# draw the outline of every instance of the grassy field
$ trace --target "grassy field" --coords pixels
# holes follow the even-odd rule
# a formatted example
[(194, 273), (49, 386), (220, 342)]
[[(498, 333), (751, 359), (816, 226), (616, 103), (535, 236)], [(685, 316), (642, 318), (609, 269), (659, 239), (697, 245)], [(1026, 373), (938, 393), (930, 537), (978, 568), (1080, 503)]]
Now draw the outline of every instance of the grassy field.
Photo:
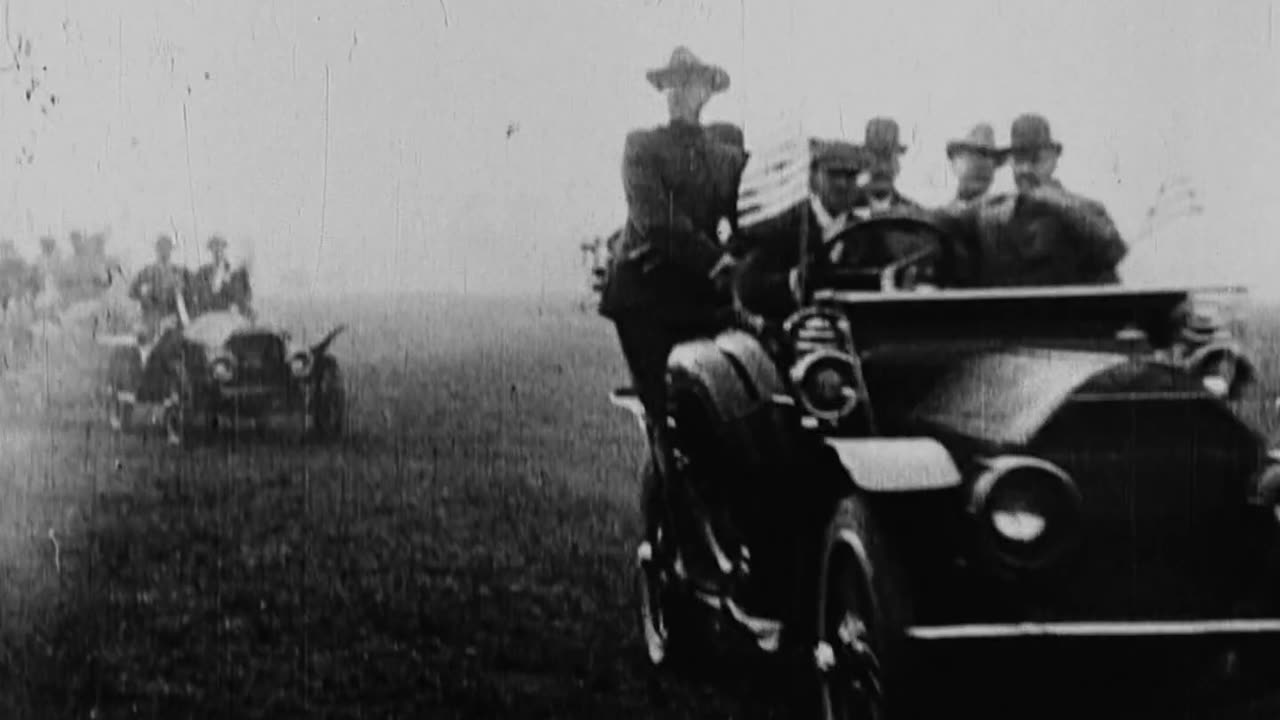
[[(635, 471), (642, 441), (631, 419), (608, 404), (605, 394), (626, 377), (610, 325), (562, 300), (422, 297), (265, 306), (265, 313), (316, 337), (333, 321), (351, 326), (334, 346), (350, 387), (352, 433), (337, 447), (301, 446), (286, 436), (237, 435), (182, 452), (166, 447), (157, 431), (112, 435), (90, 398), (97, 358), (86, 341), (53, 337), (27, 368), (11, 367), (0, 382), (0, 718), (565, 717), (781, 717), (775, 701), (737, 681), (714, 686), (649, 678), (640, 659), (631, 594), (631, 558), (637, 530)], [(1263, 323), (1261, 340), (1280, 348), (1280, 323)]]

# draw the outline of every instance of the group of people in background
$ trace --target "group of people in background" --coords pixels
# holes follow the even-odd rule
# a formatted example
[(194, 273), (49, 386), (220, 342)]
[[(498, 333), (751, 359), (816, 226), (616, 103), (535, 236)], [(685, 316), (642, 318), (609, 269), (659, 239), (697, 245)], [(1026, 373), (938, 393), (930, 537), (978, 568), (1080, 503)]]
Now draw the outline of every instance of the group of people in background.
[[(23, 257), (12, 240), (0, 240), (0, 309), (6, 319), (20, 323), (40, 318), (42, 312), (53, 317), (78, 303), (121, 295), (117, 299), (137, 304), (142, 319), (141, 335), (154, 338), (168, 318), (169, 323), (180, 316), (179, 297), (189, 318), (211, 311), (234, 309), (249, 318), (253, 317), (251, 285), (246, 267), (233, 268), (227, 256), (228, 243), (224, 237), (215, 234), (206, 242), (211, 258), (194, 272), (172, 261), (174, 242), (170, 235), (160, 235), (155, 242), (155, 259), (129, 280), (121, 263), (106, 252), (106, 236), (102, 233), (88, 235), (74, 230), (69, 237), (72, 252), (68, 257), (63, 255), (54, 236), (41, 237), (39, 254), (30, 262)], [(108, 313), (114, 320), (118, 309), (112, 308)]]
[(55, 237), (47, 235), (41, 238), (39, 253), (32, 262), (24, 258), (11, 238), (0, 240), (0, 308), (7, 314), (10, 308), (25, 303), (34, 303), (39, 296), (49, 298), (48, 304), (69, 304), (98, 297), (120, 272), (120, 262), (106, 253), (106, 235), (101, 233), (86, 235), (80, 231), (72, 231), (68, 237), (72, 252), (70, 256), (63, 256)]

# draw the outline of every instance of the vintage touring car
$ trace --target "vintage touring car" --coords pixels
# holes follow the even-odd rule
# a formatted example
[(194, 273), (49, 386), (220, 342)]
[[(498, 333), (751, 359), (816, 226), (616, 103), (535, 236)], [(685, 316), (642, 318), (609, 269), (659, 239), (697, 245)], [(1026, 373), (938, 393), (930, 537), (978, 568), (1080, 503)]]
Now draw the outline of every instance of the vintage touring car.
[[(182, 446), (200, 425), (209, 429), (246, 420), (259, 424), (280, 415), (297, 420), (310, 436), (323, 440), (335, 439), (344, 429), (346, 395), (338, 362), (327, 349), (344, 327), (336, 327), (313, 345), (299, 345), (286, 330), (253, 321), (234, 311), (208, 312), (168, 329), (160, 342), (150, 346), (140, 346), (135, 336), (112, 337), (105, 392), (109, 422), (114, 429), (125, 429), (131, 424), (135, 404), (160, 404), (168, 443)], [(168, 352), (155, 352), (163, 343), (169, 344)]]
[(778, 327), (758, 320), (675, 348), (669, 360), (665, 431), (655, 436), (630, 389), (614, 390), (612, 401), (634, 413), (651, 438), (646, 471), (662, 474), (665, 500), (637, 554), (641, 626), (649, 662), (664, 667), (701, 656), (709, 637), (746, 639), (751, 651), (797, 659), (802, 716), (827, 718), (882, 717), (905, 698), (904, 681), (934, 648), (995, 643), (998, 655), (1015, 656), (1036, 641), (1170, 643), (1201, 653), (1268, 651), (1280, 644), (1280, 567), (1274, 562), (1280, 525), (1280, 458), (1236, 408), (1253, 378), (1252, 365), (1229, 333), (1196, 334), (1206, 294), (1186, 289), (1137, 289), (1097, 286), (1018, 289), (945, 289), (945, 231), (926, 221), (891, 219), (858, 224), (833, 242), (899, 243), (901, 259), (869, 270), (835, 268), (809, 276), (799, 309)]

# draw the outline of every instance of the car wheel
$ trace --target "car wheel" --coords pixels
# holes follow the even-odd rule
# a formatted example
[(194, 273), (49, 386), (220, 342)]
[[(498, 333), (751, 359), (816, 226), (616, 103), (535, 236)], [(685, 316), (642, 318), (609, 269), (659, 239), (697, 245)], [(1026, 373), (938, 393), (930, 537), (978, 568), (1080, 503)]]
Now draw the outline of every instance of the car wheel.
[(828, 720), (882, 720), (889, 717), (889, 705), (901, 661), (902, 631), (908, 607), (899, 577), (900, 570), (877, 530), (865, 504), (859, 497), (845, 497), (839, 503), (824, 535), (818, 578), (815, 643), (812, 660), (814, 672), (813, 697), (805, 699), (806, 716)]
[[(647, 662), (652, 669), (686, 669), (702, 656), (700, 641), (703, 637), (695, 621), (693, 599), (678, 578), (670, 559), (674, 556), (674, 548), (668, 547), (671, 540), (665, 517), (659, 517), (650, 539), (643, 541), (637, 549), (636, 586), (639, 626)], [(647, 482), (649, 474), (657, 472), (652, 458), (647, 458), (642, 469), (642, 482)]]
[(342, 374), (335, 360), (327, 356), (322, 358), (316, 370), (317, 374), (310, 389), (311, 394), (309, 411), (312, 431), (316, 438), (325, 441), (331, 441), (340, 437), (345, 429), (346, 413), (346, 397)]
[(179, 363), (170, 374), (167, 391), (163, 403), (163, 424), (168, 445), (178, 447), (184, 447), (190, 444), (191, 434), (192, 392), (185, 368)]
[(116, 348), (109, 357), (105, 386), (103, 392), (105, 409), (109, 426), (115, 431), (126, 431), (130, 429), (134, 404), (132, 400), (124, 397), (127, 393), (132, 399), (132, 388), (136, 387), (141, 365), (134, 349), (124, 349)]
[(121, 398), (121, 391), (116, 386), (109, 386), (106, 390), (106, 395), (105, 399), (109, 426), (114, 432), (128, 432), (132, 427), (132, 420), (134, 404)]

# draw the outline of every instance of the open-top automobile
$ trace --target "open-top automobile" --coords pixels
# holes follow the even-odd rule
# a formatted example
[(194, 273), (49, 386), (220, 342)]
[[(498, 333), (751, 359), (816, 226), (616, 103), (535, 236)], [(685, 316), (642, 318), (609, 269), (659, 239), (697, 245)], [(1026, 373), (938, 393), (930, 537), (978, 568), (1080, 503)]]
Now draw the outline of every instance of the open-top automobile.
[[(710, 639), (738, 638), (754, 652), (795, 659), (803, 717), (883, 718), (906, 698), (905, 684), (933, 649), (982, 646), (1008, 658), (1045, 642), (1102, 647), (1178, 648), (1210, 658), (1242, 658), (1280, 646), (1280, 567), (1275, 562), (1280, 523), (1280, 458), (1238, 408), (1254, 380), (1253, 364), (1223, 321), (1205, 334), (1201, 307), (1224, 292), (1108, 286), (989, 289), (947, 287), (956, 262), (945, 230), (927, 220), (893, 217), (859, 223), (832, 240), (885, 249), (875, 267), (808, 269), (795, 312), (779, 324), (756, 318), (710, 338), (677, 345), (669, 358), (665, 439), (649, 449), (645, 471), (662, 474), (665, 500), (638, 552), (640, 622), (649, 661), (660, 668), (697, 659)], [(646, 428), (650, 421), (630, 388), (611, 395)]]
[(312, 345), (298, 344), (287, 330), (247, 318), (233, 309), (203, 313), (188, 322), (176, 322), (167, 327), (156, 342), (143, 346), (134, 334), (101, 339), (110, 346), (105, 393), (109, 422), (114, 429), (125, 430), (131, 425), (136, 404), (160, 405), (166, 437), (170, 445), (184, 445), (196, 428), (234, 427), (245, 420), (259, 425), (278, 417), (295, 420), (307, 435), (323, 441), (339, 438), (345, 426), (346, 395), (341, 369), (328, 348), (345, 327), (335, 327)]

